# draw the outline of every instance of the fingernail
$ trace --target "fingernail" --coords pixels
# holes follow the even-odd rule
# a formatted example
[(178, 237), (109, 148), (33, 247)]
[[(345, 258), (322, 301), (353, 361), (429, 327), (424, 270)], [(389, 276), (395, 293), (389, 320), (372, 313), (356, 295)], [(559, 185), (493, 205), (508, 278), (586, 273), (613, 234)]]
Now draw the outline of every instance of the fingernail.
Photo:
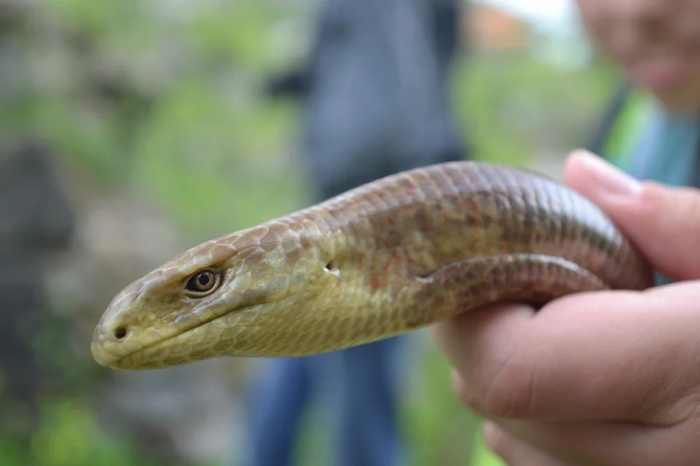
[(574, 155), (580, 160), (587, 170), (589, 174), (589, 179), (594, 183), (596, 188), (604, 191), (611, 195), (622, 196), (633, 196), (639, 193), (642, 189), (642, 184), (633, 177), (623, 172), (613, 165), (599, 157), (587, 151), (579, 151)]

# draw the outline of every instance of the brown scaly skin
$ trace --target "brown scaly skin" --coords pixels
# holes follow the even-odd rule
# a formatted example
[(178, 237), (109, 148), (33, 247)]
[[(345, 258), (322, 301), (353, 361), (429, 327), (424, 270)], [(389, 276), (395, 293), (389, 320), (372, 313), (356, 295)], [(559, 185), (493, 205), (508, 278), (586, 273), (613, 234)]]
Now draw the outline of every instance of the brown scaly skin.
[[(569, 293), (607, 289), (645, 289), (653, 284), (651, 268), (598, 208), (561, 184), (527, 171), (478, 162), (455, 162), (404, 172), (363, 186), (316, 206), (201, 244), (128, 286), (114, 299), (95, 329), (91, 352), (99, 364), (119, 369), (151, 369), (172, 366), (227, 354), (247, 356), (301, 356), (340, 349), (406, 332), (492, 302), (508, 300), (543, 303)], [(211, 270), (219, 283), (205, 296), (192, 296), (185, 285), (200, 270)]]

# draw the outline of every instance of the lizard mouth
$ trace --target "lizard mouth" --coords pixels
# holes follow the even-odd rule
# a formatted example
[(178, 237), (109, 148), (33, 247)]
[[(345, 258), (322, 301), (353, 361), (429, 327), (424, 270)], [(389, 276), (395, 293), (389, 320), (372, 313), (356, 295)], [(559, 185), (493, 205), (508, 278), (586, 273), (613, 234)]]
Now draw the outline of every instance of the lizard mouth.
[(108, 338), (110, 325), (97, 325), (91, 348), (94, 360), (100, 365), (114, 369), (129, 370), (150, 370), (170, 367), (229, 354), (236, 345), (236, 340), (243, 340), (255, 329), (259, 329), (260, 325), (251, 320), (235, 319), (235, 323), (221, 323), (221, 319), (226, 319), (243, 311), (252, 312), (263, 312), (270, 303), (264, 303), (228, 310), (222, 313), (214, 313), (200, 320), (183, 325), (178, 324), (167, 332), (161, 333), (151, 329), (136, 332), (132, 329), (129, 336), (120, 341)]
[(95, 331), (96, 335), (91, 345), (91, 350), (94, 360), (100, 365), (114, 369), (133, 370), (139, 370), (163, 368), (184, 363), (197, 358), (186, 357), (197, 350), (192, 348), (193, 342), (201, 342), (196, 336), (206, 331), (211, 323), (228, 315), (231, 311), (218, 315), (212, 315), (205, 319), (180, 328), (173, 332), (164, 336), (160, 335), (143, 342), (143, 332), (119, 342), (111, 341), (104, 337), (105, 333), (99, 325)]
[(123, 356), (110, 351), (103, 345), (97, 342), (93, 341), (91, 344), (91, 352), (94, 360), (100, 365), (105, 367), (114, 368), (119, 368), (119, 364), (123, 357)]

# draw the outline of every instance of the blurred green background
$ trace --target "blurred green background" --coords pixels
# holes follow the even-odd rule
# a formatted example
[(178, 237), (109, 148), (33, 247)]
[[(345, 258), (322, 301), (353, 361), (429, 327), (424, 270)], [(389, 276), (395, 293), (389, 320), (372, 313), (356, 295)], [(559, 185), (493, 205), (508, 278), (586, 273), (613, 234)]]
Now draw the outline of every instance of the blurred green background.
[[(96, 367), (88, 351), (92, 328), (113, 295), (130, 281), (198, 242), (284, 214), (308, 204), (308, 191), (298, 159), (298, 108), (294, 101), (264, 99), (261, 84), (268, 75), (298, 64), (306, 55), (313, 30), (314, 3), (305, 1), (241, 0), (231, 1), (39, 0), (32, 2), (5, 0), (0, 3), (0, 49), (0, 68), (5, 68), (0, 113), (0, 136), (6, 141), (30, 135), (48, 146), (62, 186), (76, 215), (77, 236), (67, 251), (52, 257), (46, 285), (51, 316), (62, 325), (36, 325), (31, 344), (46, 373), (29, 407), (20, 404), (5, 387), (6, 376), (0, 371), (0, 465), (9, 466), (223, 465), (236, 451), (246, 426), (240, 424), (240, 394), (250, 370), (249, 361), (223, 359), (155, 373), (119, 373)], [(484, 25), (462, 31), (469, 43), (454, 71), (452, 96), (461, 127), (478, 159), (531, 166), (557, 177), (566, 152), (585, 143), (617, 84), (615, 73), (589, 51), (585, 40), (574, 27), (549, 32), (522, 18), (501, 12), (515, 29), (504, 42)], [(412, 465), (500, 465), (480, 449), (478, 421), (454, 399), (450, 389), (447, 364), (424, 332), (418, 332), (419, 347), (415, 350), (402, 413)], [(323, 465), (328, 448), (323, 432), (308, 430), (298, 452), (305, 466)]]

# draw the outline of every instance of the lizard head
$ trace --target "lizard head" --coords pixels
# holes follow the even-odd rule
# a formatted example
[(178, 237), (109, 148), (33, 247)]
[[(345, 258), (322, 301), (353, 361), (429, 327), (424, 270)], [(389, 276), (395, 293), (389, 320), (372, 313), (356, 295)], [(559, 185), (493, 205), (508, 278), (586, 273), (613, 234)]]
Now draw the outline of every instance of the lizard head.
[(332, 289), (339, 275), (327, 267), (329, 253), (322, 249), (301, 230), (282, 223), (269, 223), (207, 242), (193, 248), (127, 286), (111, 302), (94, 330), (91, 348), (94, 359), (102, 365), (114, 368), (135, 370), (167, 367), (223, 355), (259, 356), (278, 355), (293, 355), (295, 326), (309, 318), (302, 305), (315, 295)]

